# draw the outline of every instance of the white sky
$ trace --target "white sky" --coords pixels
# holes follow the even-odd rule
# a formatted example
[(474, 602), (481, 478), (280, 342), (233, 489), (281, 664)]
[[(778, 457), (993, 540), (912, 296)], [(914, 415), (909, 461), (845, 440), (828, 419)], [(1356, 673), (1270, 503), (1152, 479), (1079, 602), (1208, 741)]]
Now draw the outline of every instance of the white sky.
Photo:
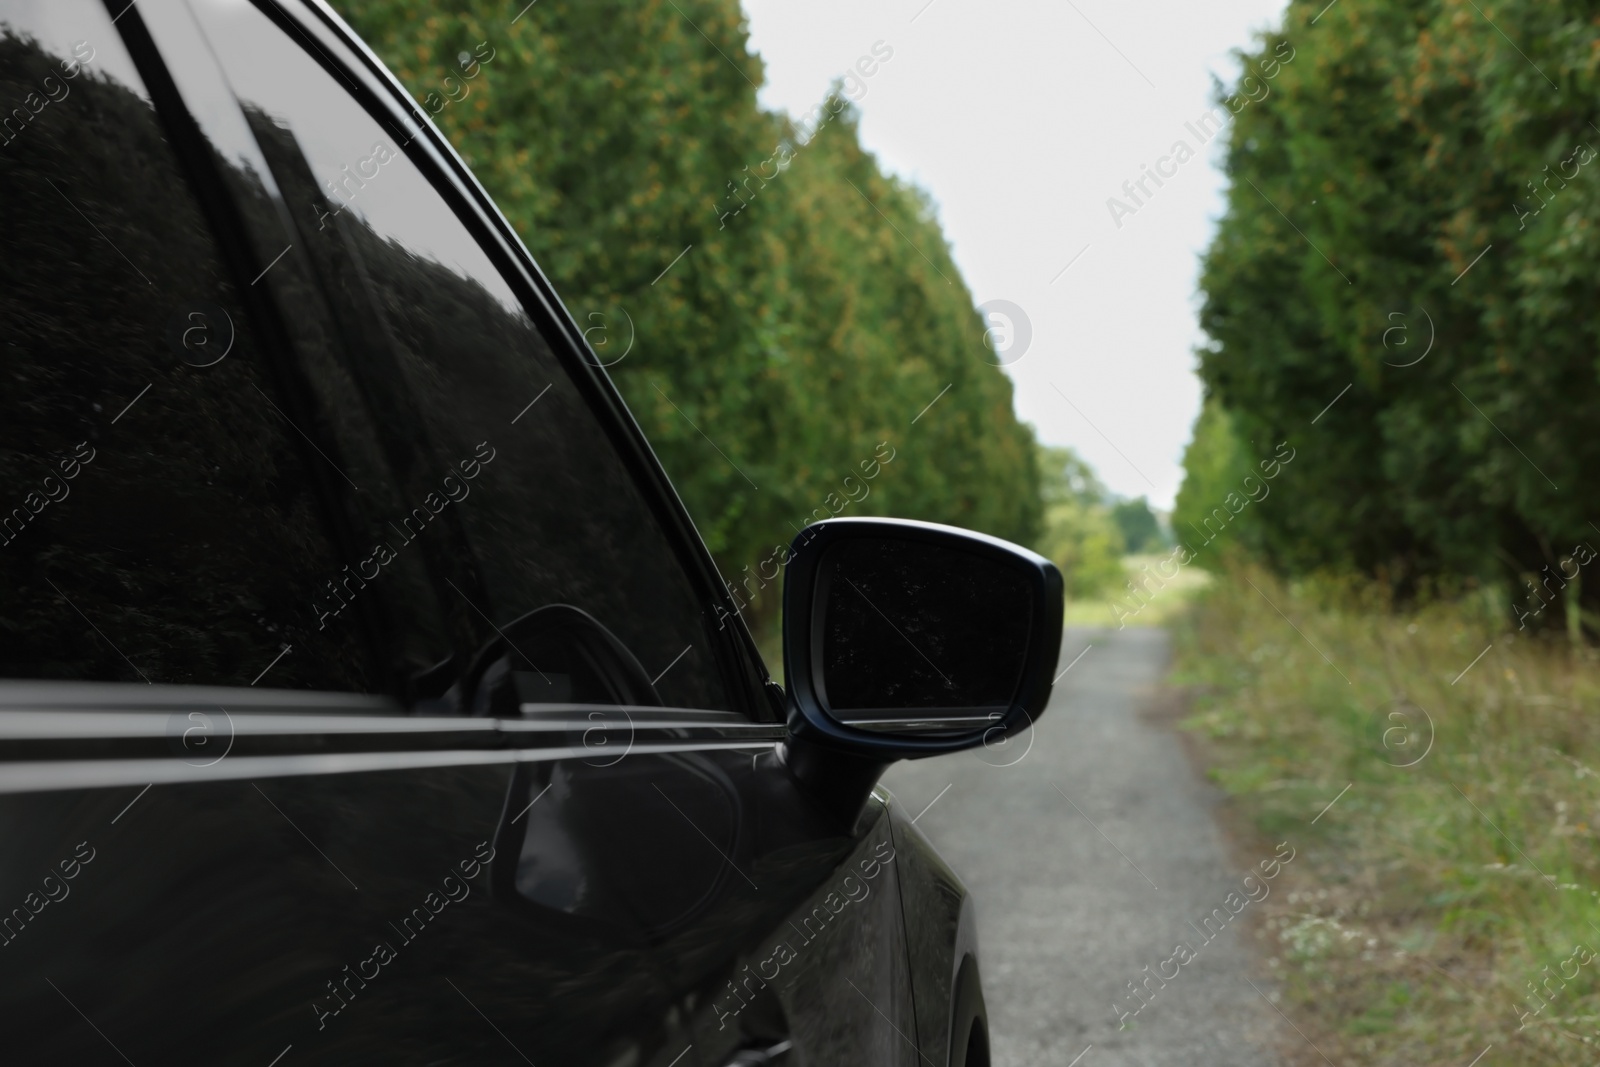
[(1215, 0), (1140, 6), (1103, 0), (744, 0), (753, 45), (767, 65), (762, 104), (798, 115), (822, 99), (831, 83), (881, 40), (894, 54), (867, 80), (860, 101), (863, 141), (885, 167), (930, 191), (975, 301), (1008, 300), (1023, 308), (1032, 323), (1032, 346), (1009, 370), (1017, 387), (1016, 409), (1046, 443), (1071, 445), (1089, 460), (1112, 490), (1169, 508), (1181, 479), (1180, 462), (1201, 397), (1192, 352), (1201, 339), (1196, 317), (1198, 260), (1221, 210), (1220, 138), (1182, 167), (1117, 228), (1105, 203), (1181, 138), (1197, 146), (1182, 125), (1210, 107), (1213, 72), (1231, 86), (1239, 71), (1229, 52), (1282, 18), (1283, 0)]

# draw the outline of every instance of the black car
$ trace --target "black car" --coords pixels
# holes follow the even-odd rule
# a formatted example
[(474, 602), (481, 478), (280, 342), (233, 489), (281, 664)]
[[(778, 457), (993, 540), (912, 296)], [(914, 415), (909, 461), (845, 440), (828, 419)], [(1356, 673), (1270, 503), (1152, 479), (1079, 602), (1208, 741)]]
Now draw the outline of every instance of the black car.
[(835, 519), (804, 528), (785, 559), (785, 691), (774, 683), (681, 503), (592, 350), (504, 218), (392, 76), (328, 8), (311, 0), (0, 0), (0, 1059), (6, 1064), (531, 1064), (579, 1067), (988, 1063), (971, 900), (876, 782), (888, 762), (972, 748), (1027, 728), (1047, 699), (1061, 635), (1061, 578), (1043, 558), (988, 537), (916, 522)]

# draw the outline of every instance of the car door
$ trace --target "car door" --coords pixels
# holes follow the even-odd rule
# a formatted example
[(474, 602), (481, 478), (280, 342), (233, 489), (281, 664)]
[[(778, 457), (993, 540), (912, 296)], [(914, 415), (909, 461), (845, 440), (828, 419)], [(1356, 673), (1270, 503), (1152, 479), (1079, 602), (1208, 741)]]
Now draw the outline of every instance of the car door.
[[(541, 335), (514, 317), (544, 308), (510, 291), (515, 271), (500, 271), (483, 256), (467, 203), (447, 204), (449, 152), (431, 166), (423, 147), (441, 148), (430, 128), (376, 91), (363, 101), (340, 84), (361, 81), (360, 57), (337, 62), (347, 45), (325, 20), (292, 4), (273, 9), (277, 20), (248, 7), (200, 1), (193, 5), (263, 148), (299, 236), (363, 334), (387, 337), (397, 373), (421, 397), (425, 435), (463, 450), (512, 426), (526, 440), (505, 445), (518, 477), (460, 509), (493, 599), (506, 605), (496, 633), (525, 664), (509, 671), (524, 713), (519, 729), (580, 710), (592, 759), (526, 768), (514, 784), (506, 813), (525, 811), (519, 827), (507, 819), (498, 841), (517, 864), (506, 871), (507, 898), (573, 919), (613, 922), (645, 937), (697, 1028), (698, 1055), (715, 1064), (743, 1048), (793, 1048), (798, 1061), (892, 1063), (916, 1053), (900, 1035), (913, 1029), (891, 843), (880, 803), (859, 826), (839, 827), (814, 811), (770, 750), (781, 736), (759, 678), (714, 586), (689, 593), (662, 586), (679, 569), (644, 550), (649, 521), (617, 507), (630, 496), (622, 473), (555, 457), (601, 455), (606, 443), (581, 441), (560, 412), (568, 397), (549, 390), (562, 355), (572, 376), (612, 393), (594, 357), (549, 323)], [(570, 569), (591, 584), (585, 601), (632, 669), (610, 670), (607, 697), (617, 710), (561, 709), (571, 695), (552, 690), (539, 663), (562, 656), (530, 614), (548, 610), (550, 579), (529, 572), (523, 543), (582, 545), (586, 563)], [(698, 750), (656, 756), (638, 731), (649, 721), (706, 729), (708, 708), (744, 711), (725, 715)], [(696, 600), (703, 638), (679, 643), (640, 608)], [(461, 295), (471, 311), (436, 310), (455, 277), (417, 281), (406, 274), (423, 259), (449, 263), (480, 286)], [(757, 999), (760, 965), (814, 939), (825, 926), (836, 932)], [(762, 891), (749, 865), (775, 863), (781, 891)], [(402, 270), (390, 267), (386, 253), (396, 243), (412, 251)], [(701, 558), (705, 551), (693, 537), (679, 550)], [(656, 506), (682, 521), (671, 497)], [(588, 507), (551, 509), (551, 498)]]
[[(0, 890), (6, 903), (0, 988), (8, 1062), (513, 1063), (535, 1053), (573, 1062), (668, 1062), (689, 1044), (689, 1030), (643, 945), (604, 929), (558, 935), (495, 901), (496, 837), (516, 765), (586, 750), (564, 727), (511, 738), (491, 718), (461, 714), (459, 653), (481, 637), (440, 593), (482, 594), (447, 510), (496, 471), (492, 448), (433, 465), (425, 494), (378, 419), (403, 416), (366, 404), (313, 271), (283, 244), (264, 254), (249, 238), (271, 222), (270, 173), (215, 121), (228, 114), (214, 95), (194, 123), (149, 33), (190, 31), (191, 58), (207, 48), (180, 4), (147, 4), (112, 16), (99, 4), (69, 0), (5, 8), (0, 85), (29, 109), (0, 155), (6, 372), (0, 417), (0, 479), (11, 499), (0, 569), (4, 664), (0, 671)], [(519, 988), (517, 1003), (495, 1001), (495, 983)]]
[(205, 1061), (723, 1063), (743, 1048), (818, 1064), (915, 1059), (893, 855), (881, 802), (844, 823), (797, 788), (774, 749), (782, 735), (746, 634), (730, 625), (708, 559), (602, 373), (584, 363), (574, 328), (436, 134), (403, 111), (367, 58), (319, 11), (157, 0), (111, 8), (70, 0), (9, 15), (0, 75), (21, 100), (43, 99), (0, 156), (6, 203), (27, 205), (7, 226), (5, 479), (20, 499), (6, 526), (0, 797), (7, 844), (4, 1003), (24, 1063), (103, 1055)]

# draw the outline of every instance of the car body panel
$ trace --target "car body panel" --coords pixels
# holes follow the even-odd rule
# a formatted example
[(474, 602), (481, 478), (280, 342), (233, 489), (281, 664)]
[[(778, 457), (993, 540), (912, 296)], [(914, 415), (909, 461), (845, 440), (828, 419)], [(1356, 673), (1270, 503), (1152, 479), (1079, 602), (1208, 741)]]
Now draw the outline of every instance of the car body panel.
[(917, 1032), (919, 1047), (932, 1063), (947, 1063), (953, 1052), (952, 1011), (956, 1001), (958, 975), (964, 962), (970, 960), (975, 968), (979, 959), (975, 907), (967, 888), (914, 823), (895, 806), (893, 828), (899, 859), (911, 983), (917, 1008)]
[[(327, 566), (359, 569), (369, 521), (426, 471), (428, 395), (375, 371), (410, 338), (392, 336), (404, 312), (358, 290), (384, 274), (353, 215), (326, 229), (307, 199), (299, 130), (240, 107), (215, 19), (227, 3), (63, 0), (48, 15), (94, 44), (102, 67), (0, 159), (0, 182), (19, 189), (51, 167), (67, 204), (118, 215), (106, 245), (67, 247), (52, 279), (72, 284), (76, 267), (104, 303), (102, 316), (50, 324), (77, 350), (9, 356), (12, 369), (66, 374), (77, 423), (104, 459), (2, 562), (36, 559), (55, 590), (47, 625), (65, 636), (54, 682), (14, 671), (0, 682), (1, 997), (9, 1063), (91, 1062), (114, 1053), (136, 1063), (543, 1063), (720, 1067), (739, 1051), (761, 1049), (788, 1064), (916, 1064), (915, 953), (906, 945), (899, 834), (881, 797), (847, 821), (802, 789), (780, 754), (786, 733), (758, 657), (693, 526), (619, 395), (503, 216), (397, 84), (325, 6), (286, 1), (250, 7), (295, 45), (382, 126), (475, 244), (565, 376), (540, 409), (592, 415), (676, 555), (704, 623), (705, 647), (681, 663), (653, 650), (649, 668), (601, 622), (570, 623), (527, 656), (531, 616), (496, 621), (478, 607), (496, 579), (475, 560), (473, 524), (450, 509), (383, 583), (339, 578), (351, 601), (292, 602), (322, 564), (299, 540), (265, 537), (299, 562), (273, 595), (303, 614), (294, 628), (243, 636), (209, 587), (189, 640), (219, 656), (239, 646), (260, 650), (198, 685), (157, 610), (189, 594), (167, 584), (143, 604), (119, 601), (114, 581), (67, 580), (70, 563), (111, 552), (127, 576), (160, 547), (168, 503), (106, 497), (130, 471), (168, 471), (177, 505), (205, 499), (185, 537), (199, 584), (247, 567), (248, 512), (226, 509), (228, 466), (255, 452), (271, 491), (326, 536)], [(609, 690), (598, 699), (520, 699), (546, 655), (582, 660)], [(194, 299), (228, 317), (230, 363), (170, 356)], [(216, 458), (129, 413), (205, 417), (191, 430), (231, 442)], [(322, 660), (353, 665), (346, 691), (317, 690), (311, 665), (330, 625), (347, 627)], [(425, 672), (402, 631), (423, 618), (433, 627), (416, 640), (456, 652)], [(138, 150), (123, 160), (102, 159), (111, 115)], [(123, 410), (87, 403), (102, 358)], [(725, 707), (674, 704), (673, 688), (726, 695)], [(41, 247), (7, 229), (8, 257), (26, 267)], [(172, 201), (161, 217), (138, 214), (157, 188)], [(543, 683), (578, 687), (578, 665)], [(436, 289), (462, 286), (423, 264)], [(59, 58), (52, 38), (27, 61)], [(46, 18), (25, 4), (0, 17)]]

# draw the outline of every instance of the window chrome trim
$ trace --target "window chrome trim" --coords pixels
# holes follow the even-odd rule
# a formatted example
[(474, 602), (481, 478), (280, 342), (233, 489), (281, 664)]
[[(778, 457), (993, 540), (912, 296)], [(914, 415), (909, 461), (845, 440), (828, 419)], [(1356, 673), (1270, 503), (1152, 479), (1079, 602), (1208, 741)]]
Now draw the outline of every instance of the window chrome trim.
[[(186, 784), (320, 775), (501, 765), (593, 758), (600, 754), (594, 748), (563, 746), (547, 748), (339, 753), (225, 758), (210, 766), (195, 767), (176, 759), (113, 759), (0, 763), (0, 794), (29, 793), (160, 784)], [(627, 755), (684, 753), (713, 750), (766, 751), (776, 747), (776, 741), (636, 742)], [(612, 765), (609, 756), (601, 765)]]
[[(597, 759), (607, 766), (629, 755), (732, 749), (766, 751), (784, 741), (788, 732), (782, 724), (752, 723), (736, 713), (699, 709), (568, 703), (521, 705), (521, 719), (405, 715), (389, 698), (349, 693), (239, 688), (0, 680), (0, 794), (162, 783), (194, 783), (240, 779)], [(192, 729), (208, 744), (218, 742), (217, 750), (185, 746)], [(197, 764), (196, 756), (221, 750), (215, 761)]]

